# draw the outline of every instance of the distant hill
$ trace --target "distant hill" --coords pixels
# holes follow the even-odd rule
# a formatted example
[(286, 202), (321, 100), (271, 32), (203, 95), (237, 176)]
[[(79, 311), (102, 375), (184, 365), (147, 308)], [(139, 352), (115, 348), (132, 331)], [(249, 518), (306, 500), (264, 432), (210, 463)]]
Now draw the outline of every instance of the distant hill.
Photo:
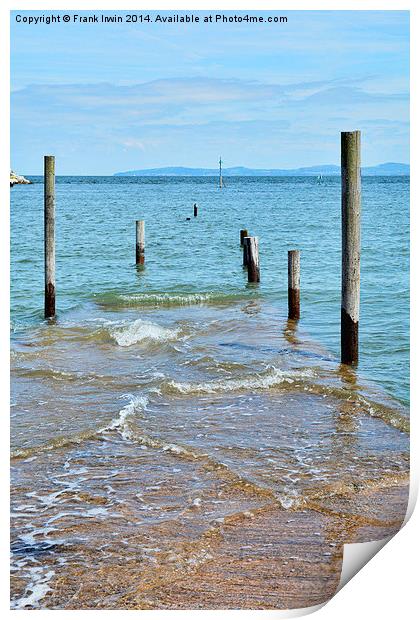
[[(315, 176), (322, 175), (327, 176), (340, 174), (340, 167), (335, 165), (321, 165), (292, 169), (252, 169), (244, 167), (234, 167), (223, 169), (223, 177), (242, 176)], [(114, 176), (219, 176), (219, 169), (178, 167), (165, 167), (163, 168), (158, 168), (128, 171), (115, 173)], [(362, 168), (362, 174), (366, 176), (408, 176), (410, 173), (410, 168), (408, 164), (394, 163), (389, 162), (375, 166)]]

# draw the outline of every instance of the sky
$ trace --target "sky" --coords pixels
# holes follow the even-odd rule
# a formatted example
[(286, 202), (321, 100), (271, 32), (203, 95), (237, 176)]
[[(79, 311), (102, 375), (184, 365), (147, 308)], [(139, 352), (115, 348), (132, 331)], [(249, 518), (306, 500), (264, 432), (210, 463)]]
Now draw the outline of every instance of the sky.
[[(197, 11), (201, 23), (177, 24), (155, 23), (156, 12), (142, 12), (152, 19), (147, 23), (73, 23), (73, 15), (120, 15), (125, 19), (126, 13), (92, 11), (12, 11), (11, 18), (11, 166), (20, 174), (42, 174), (43, 154), (55, 154), (57, 174), (106, 175), (120, 171), (170, 166), (216, 168), (221, 155), (226, 167), (285, 168), (340, 163), (340, 131), (362, 130), (362, 164), (368, 166), (386, 162), (409, 163), (409, 11), (252, 11), (250, 16), (287, 15), (288, 23), (203, 23), (203, 17), (217, 12)], [(70, 14), (70, 23), (37, 24), (17, 23), (16, 17), (61, 15)], [(191, 15), (191, 11), (178, 11), (178, 15)]]

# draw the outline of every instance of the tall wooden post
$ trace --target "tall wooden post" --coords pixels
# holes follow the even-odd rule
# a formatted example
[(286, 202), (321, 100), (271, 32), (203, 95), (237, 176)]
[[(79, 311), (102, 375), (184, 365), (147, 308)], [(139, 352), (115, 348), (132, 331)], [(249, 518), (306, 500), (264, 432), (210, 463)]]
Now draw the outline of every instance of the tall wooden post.
[(298, 320), (300, 317), (300, 250), (290, 250), (288, 253), (288, 319)]
[(55, 157), (48, 155), (44, 157), (44, 262), (45, 284), (45, 295), (44, 312), (45, 318), (51, 318), (55, 316), (55, 298), (56, 294), (55, 285)]
[(136, 221), (136, 265), (143, 265), (145, 261), (145, 223), (142, 219), (141, 221)]
[(247, 237), (248, 237), (248, 231), (245, 229), (241, 229), (240, 232), (240, 244), (242, 248), (244, 245), (244, 238)]
[(354, 365), (358, 364), (358, 337), (360, 294), (360, 264), (361, 242), (360, 220), (361, 212), (361, 131), (341, 132), (341, 168), (342, 190), (342, 287), (341, 310), (341, 363)]
[(258, 237), (246, 237), (247, 241), (247, 252), (248, 282), (259, 283), (260, 281), (259, 250)]

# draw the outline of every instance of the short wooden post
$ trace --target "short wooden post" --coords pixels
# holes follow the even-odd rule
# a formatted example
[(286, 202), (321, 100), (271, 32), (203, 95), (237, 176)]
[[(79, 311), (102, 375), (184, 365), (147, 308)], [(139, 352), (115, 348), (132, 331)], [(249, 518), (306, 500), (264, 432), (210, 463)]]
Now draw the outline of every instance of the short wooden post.
[(248, 278), (248, 282), (256, 283), (260, 281), (259, 253), (258, 237), (246, 237), (247, 241), (247, 256)]
[(360, 225), (361, 205), (361, 131), (341, 132), (341, 169), (342, 191), (342, 287), (341, 310), (341, 363), (357, 365), (358, 361), (358, 335), (360, 300), (360, 261), (361, 239)]
[(249, 241), (250, 237), (247, 236), (243, 238), (243, 266), (245, 269), (248, 265), (249, 244)]
[(194, 217), (197, 217), (198, 215), (198, 208), (196, 203), (194, 203)]
[(143, 265), (145, 261), (145, 222), (142, 220), (136, 222), (136, 265)]
[(289, 250), (288, 253), (288, 319), (298, 320), (300, 317), (300, 250)]
[(248, 237), (248, 231), (246, 229), (242, 229), (241, 231), (240, 229), (240, 244), (242, 248), (244, 245), (244, 238), (247, 237)]
[(55, 298), (56, 294), (55, 285), (55, 157), (48, 155), (44, 157), (44, 262), (45, 284), (45, 297), (44, 310), (45, 318), (53, 318), (56, 312), (55, 305)]

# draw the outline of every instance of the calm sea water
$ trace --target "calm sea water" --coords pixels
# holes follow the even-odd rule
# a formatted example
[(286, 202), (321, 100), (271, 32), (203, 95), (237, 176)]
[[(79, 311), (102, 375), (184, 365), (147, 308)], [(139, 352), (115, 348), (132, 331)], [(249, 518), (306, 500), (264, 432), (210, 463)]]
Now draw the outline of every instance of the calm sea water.
[[(43, 179), (34, 177), (34, 185), (16, 187), (11, 191), (12, 408), (12, 605), (16, 608), (164, 607), (166, 603), (151, 601), (151, 591), (223, 555), (227, 524), (234, 529), (238, 548), (243, 549), (244, 519), (267, 512), (277, 524), (286, 511), (306, 521), (312, 547), (301, 577), (307, 577), (322, 557), (330, 575), (338, 575), (339, 547), (360, 524), (387, 521), (386, 515), (371, 514), (376, 502), (360, 501), (360, 494), (391, 487), (408, 476), (408, 356), (409, 180), (405, 178), (364, 178), (363, 189), (360, 365), (357, 371), (339, 366), (341, 241), (340, 220), (340, 178), (331, 177), (318, 184), (316, 178), (229, 178), (222, 192), (212, 178), (57, 177), (57, 320), (49, 323), (43, 320)], [(287, 249), (301, 249), (301, 322), (287, 322)], [(238, 231), (243, 227), (260, 239), (261, 284), (249, 286), (243, 267)], [(146, 262), (144, 268), (135, 268), (135, 223), (138, 218), (146, 221)], [(335, 583), (313, 581), (315, 595), (287, 603), (299, 607), (326, 599)], [(260, 607), (283, 605), (271, 583), (262, 578)], [(342, 522), (323, 516), (325, 527), (307, 512), (309, 505), (320, 514), (345, 514)], [(193, 202), (198, 204), (199, 216), (193, 219)], [(241, 593), (231, 606), (242, 606)], [(297, 558), (286, 556), (289, 569)], [(253, 535), (264, 546), (263, 535)], [(303, 542), (302, 555), (310, 552)]]
[[(124, 295), (197, 294), (217, 298), (240, 296), (259, 297), (269, 301), (285, 317), (287, 301), (287, 249), (301, 249), (302, 327), (313, 339), (322, 343), (335, 356), (339, 356), (341, 248), (340, 178), (330, 176), (320, 186), (315, 178), (228, 178), (226, 190), (219, 191), (213, 178), (57, 177), (57, 282), (58, 312), (61, 319), (76, 310), (94, 317), (97, 298), (112, 300)], [(378, 383), (394, 396), (408, 403), (409, 388), (409, 177), (404, 177), (363, 178), (361, 308), (360, 331), (360, 372)], [(14, 328), (42, 322), (43, 294), (43, 189), (41, 178), (34, 178), (35, 185), (16, 187), (12, 195), (12, 290), (12, 319)], [(260, 239), (261, 283), (257, 291), (247, 289), (238, 245), (239, 231), (243, 227)], [(146, 220), (147, 250), (147, 268), (140, 275), (134, 268), (135, 219)], [(199, 204), (199, 219), (192, 219), (192, 204)]]

